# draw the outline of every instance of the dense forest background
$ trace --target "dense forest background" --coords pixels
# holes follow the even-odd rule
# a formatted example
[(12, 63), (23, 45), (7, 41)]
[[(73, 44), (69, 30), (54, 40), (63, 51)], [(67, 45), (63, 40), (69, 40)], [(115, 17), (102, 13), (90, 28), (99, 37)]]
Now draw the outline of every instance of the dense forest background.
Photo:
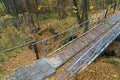
[[(64, 19), (68, 19), (67, 21), (70, 23), (68, 18), (72, 17), (76, 18), (79, 24), (84, 21), (90, 19), (88, 18), (93, 17), (95, 16), (90, 14), (99, 13), (99, 11), (104, 10), (107, 8), (113, 7), (111, 6), (115, 4), (113, 3), (119, 3), (120, 0), (82, 0), (44, 0), (6, 0), (0, 0), (0, 38), (0, 52), (4, 50), (12, 47), (29, 41), (32, 39), (37, 40), (37, 41), (41, 39), (37, 38), (42, 35), (43, 30), (44, 30), (49, 27), (54, 26), (55, 26), (58, 28), (59, 28), (59, 24), (57, 25), (58, 26), (52, 24), (50, 25), (44, 25), (48, 23), (47, 20), (45, 23), (45, 20), (55, 19), (59, 21)], [(53, 28), (53, 33), (58, 33), (54, 30)], [(87, 31), (88, 30), (86, 26), (85, 31)]]

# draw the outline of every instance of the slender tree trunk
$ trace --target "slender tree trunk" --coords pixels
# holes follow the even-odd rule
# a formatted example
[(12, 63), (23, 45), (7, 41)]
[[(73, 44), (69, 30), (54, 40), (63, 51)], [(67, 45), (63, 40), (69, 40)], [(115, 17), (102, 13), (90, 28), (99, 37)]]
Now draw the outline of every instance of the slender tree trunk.
[(94, 9), (98, 10), (99, 8), (98, 4), (98, 0), (95, 0), (95, 4), (96, 8)]
[(57, 2), (58, 6), (58, 13), (59, 19), (64, 19), (66, 16), (65, 8), (66, 6), (66, 0), (58, 0), (58, 4)]
[(78, 22), (80, 25), (81, 21), (80, 14), (78, 8), (77, 0), (73, 0), (73, 3), (76, 8), (75, 9)]
[[(83, 8), (82, 19), (83, 21), (88, 20), (88, 13), (89, 8), (88, 4), (89, 6), (89, 1), (87, 0), (83, 0)], [(85, 25), (85, 31), (84, 32), (88, 31), (88, 26), (89, 22), (88, 21)]]
[(113, 7), (113, 13), (115, 13), (116, 7), (116, 5), (117, 7), (116, 2)]

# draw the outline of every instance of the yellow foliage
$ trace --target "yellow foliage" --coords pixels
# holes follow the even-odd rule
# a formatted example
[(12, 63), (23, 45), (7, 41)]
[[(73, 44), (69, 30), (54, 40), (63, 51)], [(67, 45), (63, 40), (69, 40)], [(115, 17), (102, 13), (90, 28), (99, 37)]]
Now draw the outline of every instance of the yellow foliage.
[(90, 6), (90, 9), (93, 9), (94, 7), (95, 6)]
[(74, 9), (77, 9), (77, 7), (73, 6)]
[(2, 42), (5, 43), (9, 41), (11, 39), (16, 40), (17, 37), (20, 36), (20, 38), (24, 38), (28, 37), (24, 35), (19, 32), (14, 26), (10, 25), (6, 26), (8, 27), (3, 31), (4, 32), (0, 34), (2, 39)]
[(14, 18), (10, 15), (6, 15), (2, 17), (3, 19), (12, 18)]
[(77, 13), (77, 11), (75, 10), (72, 12)]
[(38, 5), (38, 10), (41, 10), (42, 6), (40, 5)]
[(119, 76), (117, 75), (113, 75), (114, 78), (119, 78)]
[(17, 16), (22, 17), (23, 17), (23, 14), (20, 14)]
[(1, 35), (3, 42), (7, 42), (9, 39), (7, 35), (8, 34), (2, 33), (1, 34)]

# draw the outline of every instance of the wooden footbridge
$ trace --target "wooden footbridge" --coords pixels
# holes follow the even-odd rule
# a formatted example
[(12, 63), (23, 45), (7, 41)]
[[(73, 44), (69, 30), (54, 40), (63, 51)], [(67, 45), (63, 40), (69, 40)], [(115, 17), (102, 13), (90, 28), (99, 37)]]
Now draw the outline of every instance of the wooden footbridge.
[[(64, 80), (67, 76), (71, 77), (78, 73), (79, 72), (83, 71), (87, 66), (91, 63), (107, 48), (120, 34), (120, 13), (116, 14), (115, 14), (109, 18), (97, 24), (86, 32), (81, 35), (79, 35), (71, 41), (66, 44), (58, 49), (54, 51), (50, 54), (52, 56), (45, 57), (40, 59), (17, 70), (12, 74), (8, 77), (7, 76), (6, 80), (42, 80), (46, 78), (47, 77), (52, 76), (50, 77), (59, 76), (60, 78), (64, 78), (61, 80)], [(76, 28), (72, 29), (73, 30)], [(57, 54), (52, 54), (55, 53)], [(58, 78), (57, 80), (59, 80)]]
[[(75, 76), (77, 73), (82, 71), (100, 55), (119, 35), (120, 37), (120, 14), (118, 10), (118, 13), (114, 14), (108, 18), (106, 18), (108, 10), (109, 9), (106, 9), (101, 18), (97, 23), (93, 23), (94, 25), (91, 26), (92, 21), (94, 22), (93, 19), (91, 19), (87, 20), (82, 23), (72, 27), (60, 33), (54, 35), (42, 40), (38, 41), (31, 41), (22, 45), (3, 51), (0, 52), (0, 54), (2, 54), (6, 52), (11, 51), (15, 49), (23, 47), (27, 45), (32, 45), (36, 54), (36, 58), (39, 60), (33, 62), (30, 64), (26, 65), (15, 71), (4, 80), (41, 80), (49, 78), (54, 78), (51, 80), (64, 80), (67, 78)], [(28, 26), (29, 21), (29, 17), (32, 23), (33, 21), (32, 17), (34, 16), (33, 13), (24, 14), (24, 11), (22, 16), (24, 17), (12, 17), (4, 21), (5, 20), (0, 19), (3, 22), (0, 22), (4, 27), (9, 25), (8, 24), (8, 23), (12, 26), (14, 26), (19, 29), (18, 26)], [(42, 52), (44, 55), (45, 56), (40, 59), (39, 58), (38, 50), (36, 46), (37, 44), (41, 44)], [(86, 27), (84, 26), (88, 26), (89, 30), (81, 34), (81, 27)], [(9, 12), (13, 13), (17, 13), (16, 12), (14, 8), (12, 12), (12, 8), (15, 5), (9, 6), (7, 6), (11, 8)], [(112, 12), (115, 12), (115, 7), (117, 7), (115, 3), (114, 11)], [(36, 17), (38, 17), (37, 13), (35, 11)], [(38, 23), (37, 26), (39, 26), (39, 22), (36, 23)], [(31, 23), (31, 26), (35, 26), (34, 24), (32, 25)], [(29, 31), (25, 31), (23, 33), (27, 32)], [(118, 7), (119, 9), (119, 4)], [(6, 11), (7, 7), (5, 10)], [(27, 21), (28, 19), (28, 23)]]

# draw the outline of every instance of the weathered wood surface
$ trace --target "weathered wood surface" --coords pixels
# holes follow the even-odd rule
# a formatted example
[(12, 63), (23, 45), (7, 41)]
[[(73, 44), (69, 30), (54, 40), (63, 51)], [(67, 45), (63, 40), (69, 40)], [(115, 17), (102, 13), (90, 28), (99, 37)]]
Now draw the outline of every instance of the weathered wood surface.
[(32, 62), (32, 63), (21, 68), (17, 70), (7, 78), (5, 79), (8, 80), (43, 80), (45, 76), (46, 77), (49, 76), (54, 73), (55, 73), (55, 68), (54, 68), (44, 59), (42, 59), (35, 62)]
[[(105, 35), (102, 33), (105, 33), (111, 29), (111, 27), (109, 25), (105, 24), (101, 24), (101, 25), (91, 31), (85, 35), (80, 38), (79, 38), (71, 44), (66, 47), (60, 51), (60, 53), (56, 56), (52, 58), (51, 60), (51, 58), (47, 61), (54, 66), (56, 68), (60, 66), (65, 62), (81, 51), (93, 42), (95, 43), (97, 40), (96, 39), (100, 40), (98, 39), (99, 37)], [(99, 31), (99, 35), (98, 32), (95, 31)], [(56, 62), (54, 61), (56, 58)], [(93, 33), (94, 32), (94, 34), (90, 34)], [(53, 58), (55, 59), (53, 60), (52, 61)], [(105, 30), (104, 28), (105, 26)], [(58, 64), (57, 62), (58, 60)]]

